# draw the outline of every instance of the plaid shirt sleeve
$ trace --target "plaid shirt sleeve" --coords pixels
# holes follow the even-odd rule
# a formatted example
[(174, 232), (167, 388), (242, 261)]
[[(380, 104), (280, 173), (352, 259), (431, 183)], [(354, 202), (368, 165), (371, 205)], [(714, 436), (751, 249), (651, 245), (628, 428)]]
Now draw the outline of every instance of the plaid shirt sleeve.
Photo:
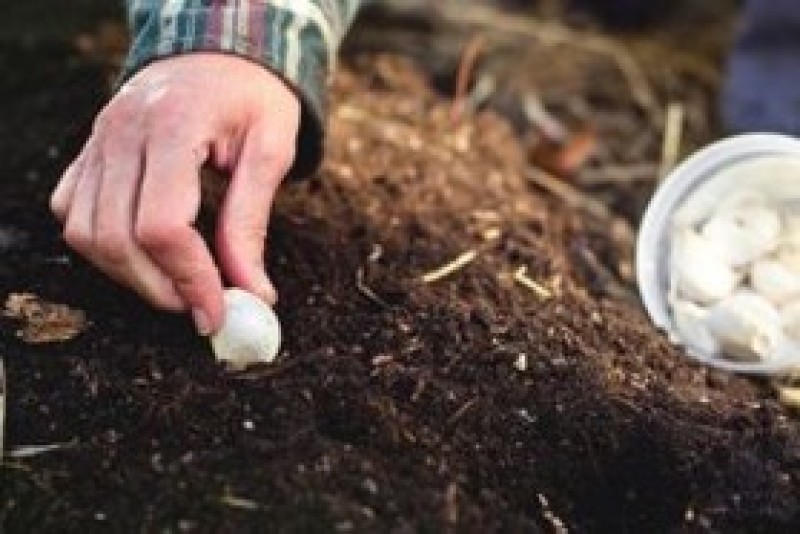
[(299, 177), (314, 173), (322, 157), (325, 93), (328, 79), (334, 67), (338, 46), (363, 0), (126, 0), (132, 38), (132, 42), (122, 75), (124, 81), (145, 65), (159, 58), (197, 51), (214, 51), (233, 54), (253, 61), (279, 74), (297, 90), (303, 104), (296, 160), (289, 175)]

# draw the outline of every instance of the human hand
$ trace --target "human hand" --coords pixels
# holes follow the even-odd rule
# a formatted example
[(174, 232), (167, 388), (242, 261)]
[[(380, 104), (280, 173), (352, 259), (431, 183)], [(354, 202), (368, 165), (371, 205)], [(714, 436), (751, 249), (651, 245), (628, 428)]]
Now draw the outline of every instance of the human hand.
[[(51, 208), (62, 224), (67, 243), (113, 279), (131, 288), (158, 308), (174, 311), (191, 311), (200, 334), (216, 332), (223, 320), (222, 278), (273, 303), (277, 295), (267, 276), (263, 260), (266, 229), (275, 192), (293, 162), (301, 108), (297, 97), (280, 77), (245, 59), (216, 53), (198, 53), (158, 60), (135, 74), (97, 116), (93, 132), (77, 158), (67, 169), (51, 197)], [(218, 216), (215, 243), (218, 264), (194, 226), (200, 205), (200, 168), (206, 161), (231, 176)]]

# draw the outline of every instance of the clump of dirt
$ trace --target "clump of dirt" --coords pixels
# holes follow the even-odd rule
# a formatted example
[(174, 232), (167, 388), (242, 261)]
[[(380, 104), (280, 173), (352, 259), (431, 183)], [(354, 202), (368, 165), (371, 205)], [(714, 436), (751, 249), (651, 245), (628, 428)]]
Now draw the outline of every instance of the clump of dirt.
[[(21, 50), (5, 45), (0, 50), (0, 64), (32, 65), (62, 81), (57, 90), (23, 68), (0, 92), (5, 120), (0, 130), (0, 204), (0, 224), (29, 237), (5, 248), (0, 279), (2, 294), (28, 292), (84, 311), (93, 326), (69, 343), (31, 346), (13, 337), (15, 325), (5, 322), (0, 351), (7, 367), (7, 448), (58, 443), (59, 449), (1, 464), (0, 518), (7, 531), (99, 529), (195, 531), (547, 531), (788, 530), (800, 523), (800, 438), (795, 419), (778, 405), (766, 385), (696, 367), (654, 330), (635, 303), (597, 297), (598, 268), (625, 259), (623, 221), (564, 207), (563, 200), (542, 192), (512, 126), (489, 110), (453, 120), (451, 102), (431, 92), (427, 80), (404, 60), (390, 56), (361, 56), (342, 68), (333, 91), (328, 157), (319, 178), (285, 187), (269, 234), (269, 263), (282, 299), (278, 307), (286, 341), (278, 365), (236, 377), (224, 372), (185, 319), (158, 314), (106, 280), (66, 249), (46, 211), (46, 195), (79, 143), (100, 100), (107, 73), (50, 49)], [(49, 144), (50, 159), (42, 158), (42, 143), (29, 140), (69, 130), (69, 138)], [(450, 275), (428, 283), (422, 278), (460, 257), (463, 261)]]

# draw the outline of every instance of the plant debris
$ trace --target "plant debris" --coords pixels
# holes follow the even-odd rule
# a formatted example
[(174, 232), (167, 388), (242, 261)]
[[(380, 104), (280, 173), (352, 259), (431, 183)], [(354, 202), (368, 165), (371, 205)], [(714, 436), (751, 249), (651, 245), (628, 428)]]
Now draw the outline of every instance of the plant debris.
[(55, 343), (68, 341), (74, 338), (86, 330), (90, 324), (82, 310), (75, 309), (63, 304), (49, 302), (31, 293), (11, 293), (6, 299), (3, 316), (20, 322), (20, 326), (16, 332), (17, 337), (27, 343), (34, 344)]

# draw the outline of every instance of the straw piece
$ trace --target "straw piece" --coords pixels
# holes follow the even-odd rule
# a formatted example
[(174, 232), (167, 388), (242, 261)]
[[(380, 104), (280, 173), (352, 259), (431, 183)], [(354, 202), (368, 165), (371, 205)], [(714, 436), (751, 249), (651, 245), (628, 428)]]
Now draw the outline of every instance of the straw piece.
[(542, 300), (547, 300), (553, 298), (553, 293), (546, 287), (527, 276), (527, 268), (523, 266), (517, 269), (514, 274), (514, 280), (531, 291)]
[(666, 177), (675, 166), (678, 160), (682, 141), (684, 117), (685, 113), (683, 105), (679, 102), (673, 102), (668, 105), (666, 114), (661, 163), (659, 174), (660, 180)]
[(478, 254), (476, 250), (472, 249), (463, 253), (450, 262), (441, 267), (422, 275), (420, 279), (423, 283), (429, 284), (440, 280), (451, 275), (464, 267), (476, 259)]

